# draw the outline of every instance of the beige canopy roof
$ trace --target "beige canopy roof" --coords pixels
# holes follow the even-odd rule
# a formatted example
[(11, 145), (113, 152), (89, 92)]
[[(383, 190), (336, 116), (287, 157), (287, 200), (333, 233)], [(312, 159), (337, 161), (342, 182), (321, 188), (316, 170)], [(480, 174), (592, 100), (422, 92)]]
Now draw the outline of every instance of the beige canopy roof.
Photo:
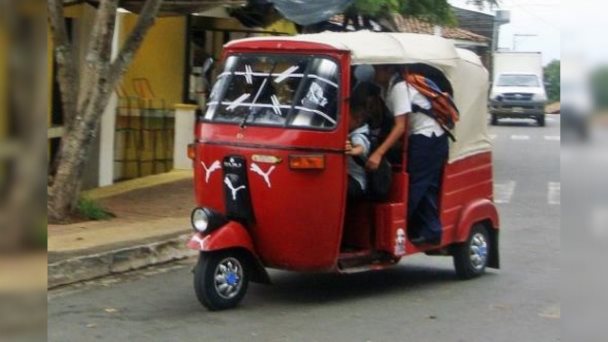
[(279, 40), (284, 41), (298, 41), (325, 44), (339, 50), (350, 51), (352, 65), (365, 64), (404, 64), (423, 63), (439, 69), (451, 83), (454, 91), (454, 100), (460, 112), (460, 120), (456, 125), (454, 133), (457, 141), (452, 144), (450, 150), (450, 162), (475, 154), (492, 150), (487, 133), (487, 117), (488, 73), (482, 64), (479, 57), (471, 51), (456, 48), (452, 42), (438, 36), (407, 33), (385, 33), (366, 31), (356, 32), (327, 32), (316, 34), (307, 34), (288, 37), (259, 37), (229, 42), (226, 46), (233, 46), (245, 41)]
[[(306, 34), (287, 37), (281, 37), (281, 40), (310, 42), (328, 45), (337, 49), (351, 52), (352, 64), (402, 64), (407, 63), (430, 62), (434, 65), (448, 67), (453, 66), (459, 56), (451, 42), (438, 36), (408, 33), (385, 33), (366, 31), (359, 31), (355, 32), (326, 32), (315, 34)], [(245, 40), (276, 40), (276, 37), (258, 37)], [(243, 40), (236, 40), (227, 44), (227, 46), (237, 44)]]

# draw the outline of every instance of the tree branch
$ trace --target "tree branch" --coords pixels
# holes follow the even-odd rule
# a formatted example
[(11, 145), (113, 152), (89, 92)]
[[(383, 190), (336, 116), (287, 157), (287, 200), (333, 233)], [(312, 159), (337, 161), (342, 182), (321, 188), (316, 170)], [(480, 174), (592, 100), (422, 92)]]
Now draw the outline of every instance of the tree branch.
[(140, 13), (136, 24), (120, 51), (116, 59), (111, 66), (108, 81), (109, 79), (109, 85), (114, 86), (119, 80), (122, 75), (127, 69), (133, 58), (136, 52), (141, 45), (147, 32), (154, 23), (157, 14), (163, 1), (164, 0), (147, 0), (141, 12)]
[(58, 80), (63, 108), (64, 121), (68, 128), (76, 114), (77, 106), (75, 94), (77, 94), (78, 88), (77, 68), (71, 44), (68, 36), (63, 9), (63, 1), (59, 0), (48, 0), (48, 16), (49, 22), (52, 32), (52, 38), (57, 66)]
[(115, 28), (116, 17), (118, 6), (118, 0), (102, 0), (97, 11), (93, 28), (91, 35), (92, 39), (89, 44), (85, 60), (86, 64), (82, 76), (83, 87), (81, 87), (78, 99), (78, 111), (82, 112), (86, 107), (95, 83), (100, 79), (107, 79), (110, 66), (112, 50), (112, 45)]

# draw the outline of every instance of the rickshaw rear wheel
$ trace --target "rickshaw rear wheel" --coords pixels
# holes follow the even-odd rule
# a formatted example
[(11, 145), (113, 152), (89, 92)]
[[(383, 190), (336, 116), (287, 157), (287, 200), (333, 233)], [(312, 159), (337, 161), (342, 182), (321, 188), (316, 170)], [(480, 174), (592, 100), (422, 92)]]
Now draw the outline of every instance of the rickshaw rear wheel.
[(468, 238), (466, 242), (455, 245), (453, 249), (453, 260), (457, 276), (462, 279), (469, 279), (477, 277), (484, 273), (489, 259), (490, 243), (491, 243), (487, 229), (483, 224), (475, 224), (472, 228)]
[(235, 307), (243, 298), (247, 291), (249, 279), (249, 270), (247, 261), (239, 251), (221, 251), (213, 253), (201, 253), (197, 264), (194, 270), (194, 287), (196, 295), (200, 303), (210, 310), (214, 311), (227, 309)]
[(496, 114), (491, 114), (491, 125), (498, 125), (498, 118)]

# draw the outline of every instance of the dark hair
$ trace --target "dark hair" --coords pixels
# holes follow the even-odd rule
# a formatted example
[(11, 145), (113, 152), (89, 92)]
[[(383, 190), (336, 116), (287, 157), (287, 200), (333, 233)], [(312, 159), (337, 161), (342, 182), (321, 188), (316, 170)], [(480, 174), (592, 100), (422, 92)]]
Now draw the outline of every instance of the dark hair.
[(353, 94), (350, 99), (349, 104), (350, 102), (350, 113), (351, 117), (352, 117), (363, 122), (367, 120), (366, 111), (366, 99), (365, 97), (355, 96), (355, 94)]
[(381, 97), (381, 88), (372, 82), (361, 82), (353, 90), (351, 96), (350, 103), (352, 112), (353, 111), (359, 110), (355, 108), (363, 108), (364, 114), (363, 120), (368, 122), (374, 126), (378, 126), (382, 119), (384, 107), (384, 103)]

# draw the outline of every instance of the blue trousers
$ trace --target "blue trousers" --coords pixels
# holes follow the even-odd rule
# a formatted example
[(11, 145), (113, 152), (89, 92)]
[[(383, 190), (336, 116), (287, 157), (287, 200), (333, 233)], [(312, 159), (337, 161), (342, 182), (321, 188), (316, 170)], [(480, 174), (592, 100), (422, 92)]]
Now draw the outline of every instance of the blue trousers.
[(441, 238), (442, 227), (439, 215), (439, 194), (443, 168), (448, 157), (449, 147), (447, 134), (429, 137), (419, 134), (409, 136), (408, 149), (408, 171), (409, 175), (408, 230), (412, 236), (420, 236), (429, 239), (437, 239)]

